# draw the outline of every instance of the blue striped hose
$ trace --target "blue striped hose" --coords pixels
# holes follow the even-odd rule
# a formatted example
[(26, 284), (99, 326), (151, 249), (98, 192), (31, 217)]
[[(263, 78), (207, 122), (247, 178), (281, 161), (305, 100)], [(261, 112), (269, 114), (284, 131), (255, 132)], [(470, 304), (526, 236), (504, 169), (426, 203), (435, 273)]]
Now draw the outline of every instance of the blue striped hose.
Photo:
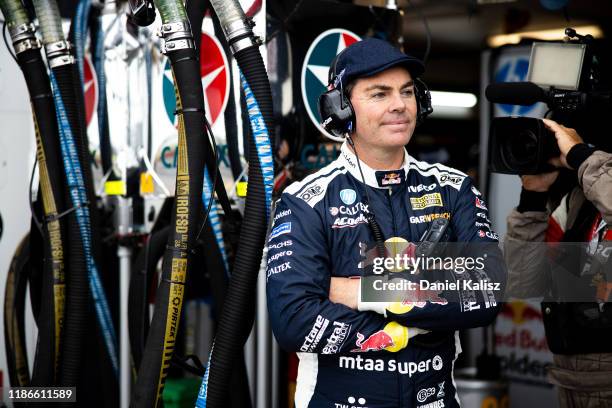
[(80, 0), (78, 4), (74, 19), (75, 26), (73, 31), (74, 37), (74, 42), (76, 58), (82, 86), (84, 83), (84, 56), (85, 42), (87, 30), (87, 26), (91, 5), (91, 0)]
[(102, 27), (102, 16), (98, 17), (100, 21), (98, 25), (98, 32), (96, 36), (95, 53), (96, 57), (94, 61), (94, 66), (98, 84), (98, 104), (97, 108), (98, 120), (98, 128), (100, 141), (103, 137), (106, 118), (106, 82), (104, 66), (104, 42), (105, 36)]
[(54, 73), (50, 71), (51, 86), (56, 108), (56, 112), (59, 128), (61, 149), (72, 205), (75, 210), (76, 216), (80, 231), (83, 248), (87, 262), (89, 284), (95, 307), (97, 318), (102, 330), (104, 340), (116, 377), (118, 374), (117, 340), (105, 293), (101, 283), (96, 265), (92, 254), (91, 243), (91, 232), (89, 212), (87, 205), (87, 196), (82, 171), (80, 166), (73, 135)]
[[(274, 178), (274, 165), (270, 140), (268, 131), (262, 114), (256, 99), (248, 83), (240, 71), (241, 83), (245, 97), (253, 137), (258, 153), (260, 165), (262, 171), (266, 200), (266, 223), (269, 221), (272, 198)], [(206, 369), (198, 394), (195, 407), (200, 408), (206, 408), (206, 403), (209, 374), (212, 353), (214, 346), (214, 340), (213, 342), (207, 364)]]
[[(224, 264), (226, 276), (229, 276), (229, 271), (230, 271), (227, 259), (220, 220), (217, 209), (216, 200), (214, 200), (211, 206), (208, 216), (208, 221), (210, 224), (217, 242), (222, 258)], [(207, 167), (204, 168), (204, 179), (202, 196), (204, 208), (208, 208), (208, 205), (213, 193), (213, 184), (208, 171)]]
[(239, 73), (248, 111), (252, 134), (258, 152), (259, 160), (264, 182), (266, 201), (266, 225), (270, 217), (270, 210), (272, 202), (272, 197), (274, 181), (274, 164), (271, 145), (268, 131), (262, 114), (256, 99), (249, 85), (241, 72)]

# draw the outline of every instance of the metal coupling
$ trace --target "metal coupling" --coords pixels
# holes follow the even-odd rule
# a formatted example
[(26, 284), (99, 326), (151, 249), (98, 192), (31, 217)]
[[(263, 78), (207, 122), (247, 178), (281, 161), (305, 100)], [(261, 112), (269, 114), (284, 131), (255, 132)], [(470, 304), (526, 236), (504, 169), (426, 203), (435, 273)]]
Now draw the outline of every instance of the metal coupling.
[(72, 47), (68, 41), (64, 40), (52, 43), (45, 44), (45, 50), (49, 64), (50, 68), (54, 68), (59, 66), (71, 64), (75, 63), (74, 55), (73, 57), (70, 52)]
[(257, 47), (262, 44), (262, 40), (257, 35), (256, 37), (251, 29), (256, 25), (251, 19), (237, 20), (227, 26), (223, 27), (228, 43), (229, 44), (233, 55), (240, 51), (253, 46)]
[(166, 55), (169, 52), (184, 49), (195, 49), (195, 44), (193, 40), (193, 37), (190, 26), (188, 21), (179, 21), (181, 22), (176, 22), (164, 24), (158, 30), (157, 35), (163, 40), (161, 46), (161, 52)]
[(14, 49), (16, 54), (32, 49), (40, 49), (42, 45), (40, 41), (35, 34), (35, 28), (34, 24), (30, 23), (26, 23), (15, 27), (10, 28), (9, 31), (13, 44)]

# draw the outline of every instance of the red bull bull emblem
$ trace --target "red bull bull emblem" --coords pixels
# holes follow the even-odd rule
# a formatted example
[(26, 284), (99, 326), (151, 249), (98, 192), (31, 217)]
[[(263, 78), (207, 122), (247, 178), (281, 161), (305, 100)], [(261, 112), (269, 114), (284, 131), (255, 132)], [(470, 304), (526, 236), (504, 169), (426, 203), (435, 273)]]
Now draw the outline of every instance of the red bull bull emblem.
[(371, 335), (366, 339), (364, 335), (360, 333), (357, 333), (357, 337), (356, 346), (359, 348), (351, 350), (351, 352), (357, 352), (380, 351), (386, 349), (386, 348), (394, 346), (394, 342), (392, 337), (387, 333), (383, 330), (380, 330)]

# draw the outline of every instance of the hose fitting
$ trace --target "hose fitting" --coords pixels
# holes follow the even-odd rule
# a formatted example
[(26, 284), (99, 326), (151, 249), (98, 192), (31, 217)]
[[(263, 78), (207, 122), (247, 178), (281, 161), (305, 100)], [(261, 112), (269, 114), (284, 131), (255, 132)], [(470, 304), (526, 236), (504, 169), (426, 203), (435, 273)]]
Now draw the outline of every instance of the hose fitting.
[(20, 25), (11, 27), (9, 29), (9, 33), (11, 37), (14, 49), (16, 54), (19, 54), (25, 51), (33, 49), (40, 49), (42, 45), (40, 41), (36, 37), (35, 32), (35, 28), (34, 24), (30, 23), (25, 23)]
[(50, 68), (55, 68), (61, 66), (75, 63), (74, 57), (70, 52), (71, 48), (72, 48), (69, 42), (65, 40), (61, 40), (53, 43), (45, 44), (45, 50)]
[(158, 36), (164, 40), (161, 46), (161, 52), (165, 55), (169, 52), (184, 49), (195, 49), (195, 46), (189, 22), (186, 20), (182, 21), (166, 23), (162, 25), (157, 33)]
[(254, 22), (246, 16), (237, 0), (211, 0), (211, 3), (219, 19), (222, 28), (233, 54), (250, 47), (257, 47), (262, 44), (261, 39), (253, 34), (252, 28), (255, 26)]

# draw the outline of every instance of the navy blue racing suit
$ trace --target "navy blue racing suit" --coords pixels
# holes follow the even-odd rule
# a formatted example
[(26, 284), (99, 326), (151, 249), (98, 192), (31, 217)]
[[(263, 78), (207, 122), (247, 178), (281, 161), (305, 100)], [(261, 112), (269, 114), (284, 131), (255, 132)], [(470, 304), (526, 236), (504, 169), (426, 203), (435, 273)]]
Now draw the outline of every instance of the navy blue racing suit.
[[(282, 349), (297, 352), (300, 360), (295, 398), (296, 407), (358, 407), (381, 408), (414, 407), (459, 407), (453, 376), (453, 365), (461, 349), (457, 329), (489, 325), (498, 312), (500, 293), (482, 290), (456, 291), (454, 301), (417, 302), (408, 312), (380, 314), (370, 311), (357, 311), (329, 300), (330, 278), (363, 275), (366, 268), (361, 268), (369, 250), (363, 250), (374, 239), (365, 214), (373, 211), (385, 239), (400, 237), (410, 242), (417, 242), (435, 218), (449, 218), (455, 241), (493, 243), (494, 249), (487, 252), (485, 266), (480, 272), (494, 282), (505, 284), (506, 272), (497, 244), (497, 236), (491, 229), (485, 202), (466, 174), (445, 166), (417, 161), (406, 153), (403, 168), (393, 171), (376, 171), (361, 163), (365, 185), (359, 172), (355, 156), (345, 143), (338, 159), (316, 173), (288, 187), (277, 202), (267, 248), (267, 300), (272, 329)], [(399, 326), (432, 330), (430, 334), (420, 334), (398, 348), (398, 342), (408, 340), (399, 338), (394, 330)], [(436, 333), (443, 334), (432, 346), (413, 341)], [(444, 291), (440, 296), (451, 297)]]

